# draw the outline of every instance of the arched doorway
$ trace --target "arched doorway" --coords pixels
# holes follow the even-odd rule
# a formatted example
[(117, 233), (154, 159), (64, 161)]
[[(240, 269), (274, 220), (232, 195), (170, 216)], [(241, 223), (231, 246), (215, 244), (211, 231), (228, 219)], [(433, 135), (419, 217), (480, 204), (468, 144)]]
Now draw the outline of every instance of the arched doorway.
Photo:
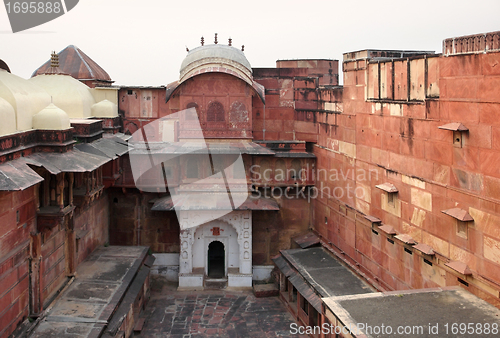
[(225, 278), (225, 251), (224, 244), (219, 241), (214, 241), (209, 244), (208, 249), (208, 278)]

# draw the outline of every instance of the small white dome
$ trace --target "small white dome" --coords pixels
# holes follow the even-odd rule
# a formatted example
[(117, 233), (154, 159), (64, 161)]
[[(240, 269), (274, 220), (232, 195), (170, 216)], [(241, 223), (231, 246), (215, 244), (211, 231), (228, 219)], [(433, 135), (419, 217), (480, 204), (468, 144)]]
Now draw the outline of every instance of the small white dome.
[(118, 115), (118, 106), (112, 102), (106, 99), (104, 100), (99, 102), (93, 105), (91, 111), (92, 109), (92, 115), (96, 117), (110, 118), (117, 117)]
[(16, 132), (16, 118), (15, 111), (11, 104), (4, 99), (0, 97), (0, 136), (11, 134)]
[(52, 97), (54, 104), (62, 109), (72, 118), (86, 118), (91, 117), (91, 108), (95, 101), (88, 86), (68, 75), (39, 75), (28, 80), (38, 85), (46, 90)]
[(68, 114), (64, 111), (52, 103), (35, 115), (33, 117), (33, 128), (41, 130), (64, 130), (70, 128), (70, 120)]

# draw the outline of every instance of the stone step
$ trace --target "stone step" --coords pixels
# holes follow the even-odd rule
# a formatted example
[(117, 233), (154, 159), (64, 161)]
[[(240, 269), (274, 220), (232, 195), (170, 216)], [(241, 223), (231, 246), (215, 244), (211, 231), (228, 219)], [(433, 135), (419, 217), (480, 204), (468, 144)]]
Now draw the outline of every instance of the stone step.
[(253, 291), (256, 298), (272, 297), (277, 296), (279, 295), (279, 291), (277, 287), (274, 283), (270, 284), (257, 284), (253, 286)]
[(206, 278), (204, 281), (204, 285), (205, 289), (225, 289), (227, 286), (227, 280), (226, 278), (216, 279), (210, 278)]

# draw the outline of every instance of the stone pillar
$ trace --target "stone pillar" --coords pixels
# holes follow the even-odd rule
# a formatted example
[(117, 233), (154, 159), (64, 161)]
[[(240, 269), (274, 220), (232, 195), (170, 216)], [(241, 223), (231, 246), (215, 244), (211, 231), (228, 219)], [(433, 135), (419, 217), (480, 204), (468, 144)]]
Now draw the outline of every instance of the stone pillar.
[(186, 229), (180, 231), (180, 260), (179, 273), (192, 273), (192, 248), (194, 241), (193, 235), (194, 233), (194, 229)]
[(220, 219), (232, 225), (236, 230), (238, 235), (239, 253), (239, 274), (228, 274), (228, 286), (231, 287), (245, 288), (252, 287), (252, 215), (251, 211), (234, 211), (229, 214), (222, 217)]
[(240, 273), (247, 274), (252, 274), (252, 224), (251, 211), (244, 211), (242, 214), (242, 229), (238, 237), (238, 241), (240, 245)]
[(195, 222), (196, 217), (188, 211), (180, 211), (180, 246), (179, 269), (179, 290), (194, 290), (203, 289), (203, 274), (193, 274), (193, 254), (194, 234), (197, 228), (196, 226), (190, 227), (189, 223)]

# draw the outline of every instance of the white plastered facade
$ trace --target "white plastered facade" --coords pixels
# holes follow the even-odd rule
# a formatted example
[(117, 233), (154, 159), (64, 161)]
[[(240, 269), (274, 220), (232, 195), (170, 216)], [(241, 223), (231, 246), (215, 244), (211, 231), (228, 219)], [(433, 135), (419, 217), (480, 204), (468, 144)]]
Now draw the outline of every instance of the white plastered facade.
[[(180, 211), (181, 229), (180, 237), (179, 284), (179, 289), (202, 289), (208, 272), (208, 249), (211, 242), (218, 241), (224, 245), (225, 257), (225, 275), (227, 279), (228, 287), (241, 288), (247, 288), (252, 287), (252, 211), (233, 211), (224, 216), (200, 225), (196, 225), (196, 220), (206, 216), (201, 214), (211, 213), (211, 211), (197, 210)], [(220, 230), (220, 235), (214, 235), (213, 228), (217, 226)]]

